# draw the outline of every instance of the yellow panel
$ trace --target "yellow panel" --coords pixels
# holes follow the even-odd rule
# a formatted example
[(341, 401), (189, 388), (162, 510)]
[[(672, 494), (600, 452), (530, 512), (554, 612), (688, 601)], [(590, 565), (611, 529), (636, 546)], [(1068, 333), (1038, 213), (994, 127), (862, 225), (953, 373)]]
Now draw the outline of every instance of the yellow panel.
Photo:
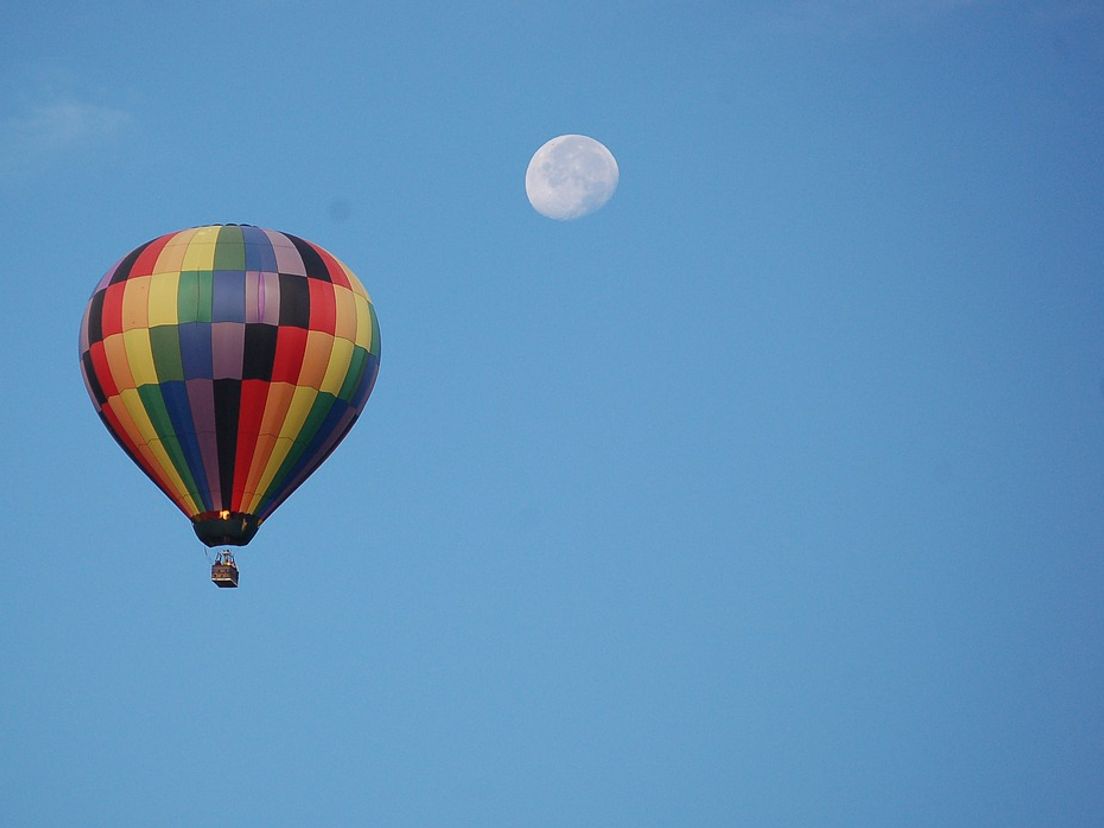
[(142, 276), (128, 279), (125, 284), (122, 307), (122, 322), (123, 331), (139, 328), (148, 328), (148, 317), (149, 290), (152, 276)]
[[(127, 435), (149, 467), (157, 471), (163, 479), (168, 481), (172, 491), (168, 493), (177, 505), (189, 514), (196, 514), (195, 504), (156, 433), (136, 390), (128, 389), (119, 396), (110, 399), (108, 403)], [(188, 507), (193, 511), (187, 512)]]
[(372, 300), (357, 276), (342, 262), (338, 261), (347, 277), (355, 293), (359, 294), (370, 301)]
[(217, 226), (197, 228), (189, 243), (181, 265), (181, 270), (213, 270), (216, 243), (221, 228)]
[(168, 324), (178, 324), (179, 320), (177, 305), (179, 289), (179, 273), (166, 273), (151, 278), (148, 307), (148, 323), (150, 327)]
[(334, 337), (326, 332), (312, 330), (307, 333), (307, 342), (297, 384), (317, 389), (321, 387), (329, 363)]
[(320, 389), (321, 392), (328, 392), (337, 396), (346, 377), (352, 357), (354, 347), (352, 342), (346, 339), (335, 338), (327, 370)]
[(138, 449), (149, 465), (160, 472), (162, 477), (168, 481), (175, 494), (169, 494), (182, 508), (192, 501), (185, 485), (160, 441), (136, 390), (128, 389), (118, 397), (112, 399), (109, 403)]
[(318, 392), (315, 388), (304, 386), (299, 386), (295, 390), (280, 432), (280, 437), (285, 437), (293, 440), (298, 436), (315, 400)]
[(216, 244), (224, 225), (208, 225), (194, 228), (195, 231), (189, 243)]
[(260, 494), (266, 492), (271, 482), (290, 450), (294, 440), (298, 435), (318, 393), (314, 388), (301, 386), (295, 388), (287, 414), (282, 425), (281, 432), (273, 447), (266, 466), (257, 486), (257, 491), (249, 508), (254, 511), (259, 505)]
[(153, 439), (149, 445), (149, 450), (157, 460), (157, 464), (172, 489), (170, 497), (184, 509), (187, 514), (196, 514), (195, 505), (182, 479), (176, 469), (168, 453), (160, 439)]
[(124, 340), (124, 335), (120, 333), (107, 337), (104, 341), (105, 354), (112, 377), (116, 387), (121, 391), (128, 388), (135, 388), (136, 386), (128, 361)]
[[(261, 476), (267, 467), (270, 457), (295, 391), (295, 387), (289, 383), (278, 382), (270, 384), (259, 434), (252, 458), (250, 469), (247, 475), (242, 500), (246, 507), (259, 488), (258, 483)], [(253, 507), (247, 507), (245, 511), (252, 511)]]
[(160, 253), (152, 271), (155, 274), (174, 272), (179, 272), (189, 242), (195, 232), (195, 228), (178, 232), (166, 245)]
[(161, 440), (156, 440), (150, 444), (150, 451), (157, 457), (169, 480), (172, 487), (171, 498), (187, 515), (196, 515), (200, 510), (196, 508), (196, 503), (175, 468)]
[(158, 384), (158, 379), (152, 353), (148, 329), (142, 329), (126, 330), (122, 335), (125, 345), (127, 362), (130, 367), (135, 385), (139, 387), (148, 384)]
[[(138, 447), (138, 452), (143, 462), (150, 468), (159, 473), (161, 472), (161, 460), (150, 446), (143, 444)], [(177, 493), (172, 488), (170, 483), (168, 489), (162, 489), (179, 508), (184, 509), (184, 505), (179, 500)], [(164, 480), (163, 474), (159, 474), (159, 477)]]
[(356, 306), (357, 325), (355, 343), (367, 350), (370, 349), (372, 337), (372, 330), (371, 315), (368, 308), (368, 301), (365, 297), (355, 296)]
[(293, 440), (281, 436), (276, 440), (266, 468), (258, 486), (248, 510), (253, 511), (259, 508), (263, 493), (267, 490), (273, 478), (289, 452), (293, 444)]
[(135, 442), (139, 444), (147, 444), (157, 438), (157, 433), (148, 415), (136, 389), (128, 389), (119, 394), (131, 419), (139, 432)]
[(142, 435), (128, 408), (123, 396), (119, 395), (108, 400), (108, 405), (118, 419), (124, 430), (127, 436), (133, 444), (138, 445), (143, 443)]
[(334, 284), (334, 290), (336, 305), (336, 320), (335, 335), (349, 340), (355, 340), (357, 317), (355, 294), (346, 287)]
[(258, 499), (259, 479), (266, 468), (277, 440), (276, 436), (271, 434), (261, 434), (257, 440), (253, 456), (253, 461), (242, 493), (242, 507), (244, 512), (251, 513), (259, 506)]

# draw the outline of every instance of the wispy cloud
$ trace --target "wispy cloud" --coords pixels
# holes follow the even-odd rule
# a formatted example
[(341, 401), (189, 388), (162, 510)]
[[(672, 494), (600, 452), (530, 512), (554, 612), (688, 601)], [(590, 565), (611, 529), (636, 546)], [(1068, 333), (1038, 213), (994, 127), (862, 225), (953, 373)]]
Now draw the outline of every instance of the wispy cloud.
[(0, 120), (0, 170), (9, 171), (56, 156), (95, 148), (104, 144), (123, 132), (132, 120), (128, 112), (112, 107), (69, 99), (62, 99), (34, 105)]

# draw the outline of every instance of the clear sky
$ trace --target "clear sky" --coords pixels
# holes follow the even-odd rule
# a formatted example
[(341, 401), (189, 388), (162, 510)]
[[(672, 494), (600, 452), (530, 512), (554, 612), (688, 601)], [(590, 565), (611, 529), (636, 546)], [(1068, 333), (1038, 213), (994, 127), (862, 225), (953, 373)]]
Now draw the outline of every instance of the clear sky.
[[(0, 25), (0, 219), (7, 297), (1, 329), (5, 577), (0, 611), (0, 823), (27, 825), (1090, 826), (1104, 824), (1104, 284), (1104, 12), (1098, 2), (888, 0), (658, 3), (93, 3), (15, 3)], [(382, 370), (373, 396), (349, 439), (240, 554), (242, 589), (217, 590), (186, 518), (130, 464), (98, 422), (77, 370), (78, 320), (97, 280), (125, 252), (159, 234), (210, 222), (243, 222), (287, 231), (326, 246), (357, 272), (374, 299), (382, 330)], [(571, 223), (541, 218), (526, 201), (523, 175), (532, 152), (559, 133), (590, 134), (617, 156), (621, 186), (603, 210)]]

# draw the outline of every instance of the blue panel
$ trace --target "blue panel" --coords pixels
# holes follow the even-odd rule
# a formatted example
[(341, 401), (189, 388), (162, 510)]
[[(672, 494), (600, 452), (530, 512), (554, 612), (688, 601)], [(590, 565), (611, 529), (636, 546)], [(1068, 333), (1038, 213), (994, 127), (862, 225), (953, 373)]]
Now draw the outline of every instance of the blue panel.
[(368, 353), (365, 358), (360, 384), (350, 400), (351, 405), (359, 411), (364, 407), (373, 389), (380, 367), (380, 356)]
[(213, 271), (212, 322), (245, 322), (245, 310), (246, 298), (245, 271)]
[(212, 344), (212, 324), (205, 322), (198, 322), (179, 325), (179, 334), (182, 366), (185, 379), (213, 379)]
[(288, 479), (293, 480), (306, 468), (314, 468), (321, 463), (324, 458), (318, 456), (323, 444), (331, 437), (338, 423), (349, 407), (347, 403), (339, 399), (335, 399), (325, 418), (312, 439), (295, 465), (288, 473)]
[(200, 505), (205, 511), (213, 508), (211, 496), (199, 446), (185, 383), (181, 381), (169, 381), (160, 383), (161, 394), (175, 433), (202, 500)]
[(322, 455), (322, 447), (331, 438), (341, 419), (350, 407), (345, 401), (335, 398), (329, 411), (308, 445), (294, 465), (284, 476), (279, 489), (270, 491), (260, 504), (257, 513), (266, 516), (271, 510), (271, 504), (279, 505), (327, 458), (341, 440), (329, 447), (329, 451)]
[(270, 240), (261, 228), (242, 226), (242, 230), (246, 253), (246, 270), (251, 271), (277, 272), (276, 257)]

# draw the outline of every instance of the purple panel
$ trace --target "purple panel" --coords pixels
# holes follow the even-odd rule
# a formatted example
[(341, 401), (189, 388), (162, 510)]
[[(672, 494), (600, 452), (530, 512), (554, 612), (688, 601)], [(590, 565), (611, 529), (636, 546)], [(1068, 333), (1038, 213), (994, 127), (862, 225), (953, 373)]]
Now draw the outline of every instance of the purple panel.
[(213, 373), (214, 379), (242, 379), (245, 324), (234, 322), (218, 322), (212, 324), (212, 339)]
[(261, 273), (256, 271), (246, 271), (245, 276), (245, 323), (260, 323), (264, 301), (263, 290), (263, 281)]
[(90, 381), (84, 359), (80, 359), (80, 364), (82, 376), (88, 395), (97, 411), (101, 411), (102, 407), (99, 403)]
[(206, 479), (212, 495), (212, 503), (222, 503), (216, 437), (213, 383), (210, 379), (187, 380), (186, 385), (193, 422), (195, 426)]
[(265, 231), (268, 235), (273, 244), (277, 265), (276, 269), (280, 272), (296, 275), (306, 276), (305, 267), (301, 257), (292, 242), (280, 233), (273, 231)]
[(279, 325), (280, 303), (280, 286), (279, 277), (276, 272), (266, 272), (262, 274), (264, 287), (262, 294), (263, 302), (260, 321), (266, 324)]
[(274, 272), (263, 273), (259, 272), (246, 272), (246, 298), (245, 319), (246, 323), (262, 323), (274, 325), (279, 324), (279, 303), (280, 295), (278, 274)]
[(85, 309), (80, 326), (79, 341), (79, 351), (82, 354), (89, 349), (88, 327), (90, 304)]
[(93, 293), (108, 286), (112, 277), (119, 266), (126, 257), (122, 257), (113, 264), (102, 277)]

